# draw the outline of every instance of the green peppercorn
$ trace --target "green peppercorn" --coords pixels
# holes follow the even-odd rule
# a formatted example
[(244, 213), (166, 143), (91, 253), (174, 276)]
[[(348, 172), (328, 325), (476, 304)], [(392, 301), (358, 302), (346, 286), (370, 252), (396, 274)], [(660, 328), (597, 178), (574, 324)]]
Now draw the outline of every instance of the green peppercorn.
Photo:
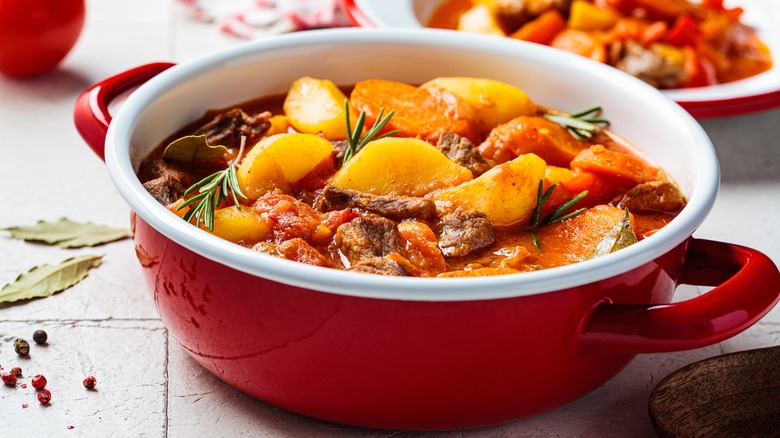
[(36, 330), (33, 335), (33, 339), (35, 343), (39, 344), (43, 344), (47, 342), (48, 335), (47, 334), (44, 330)]
[(29, 343), (25, 340), (20, 338), (15, 340), (14, 345), (15, 352), (20, 356), (26, 356), (29, 354), (30, 348)]

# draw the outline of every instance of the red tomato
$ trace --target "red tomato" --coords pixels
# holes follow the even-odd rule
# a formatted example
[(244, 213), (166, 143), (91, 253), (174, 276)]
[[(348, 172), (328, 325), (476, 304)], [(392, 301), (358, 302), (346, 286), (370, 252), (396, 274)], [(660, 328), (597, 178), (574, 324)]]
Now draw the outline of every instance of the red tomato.
[(35, 75), (54, 68), (67, 54), (75, 44), (83, 28), (85, 13), (84, 0), (0, 0), (0, 73), (19, 77)]

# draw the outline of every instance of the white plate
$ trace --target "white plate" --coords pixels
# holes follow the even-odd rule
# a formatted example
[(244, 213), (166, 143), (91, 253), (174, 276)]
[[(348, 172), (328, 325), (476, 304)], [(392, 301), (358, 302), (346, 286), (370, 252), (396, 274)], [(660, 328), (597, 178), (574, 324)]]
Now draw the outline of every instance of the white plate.
[[(726, 7), (742, 7), (745, 11), (741, 19), (745, 23), (755, 28), (759, 36), (768, 46), (775, 61), (773, 66), (770, 70), (755, 76), (734, 82), (703, 87), (671, 90), (664, 90), (663, 93), (678, 103), (698, 119), (738, 115), (780, 107), (780, 66), (777, 61), (780, 53), (780, 1), (776, 0), (725, 0)], [(353, 24), (365, 27), (395, 27), (420, 28), (444, 0), (342, 0), (343, 10)]]

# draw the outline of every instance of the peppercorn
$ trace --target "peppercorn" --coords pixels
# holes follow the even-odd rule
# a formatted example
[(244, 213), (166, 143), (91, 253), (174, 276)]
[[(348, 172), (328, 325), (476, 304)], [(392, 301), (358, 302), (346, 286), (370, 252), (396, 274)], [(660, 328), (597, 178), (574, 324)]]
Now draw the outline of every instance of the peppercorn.
[(43, 330), (36, 330), (33, 335), (33, 339), (35, 343), (39, 344), (43, 344), (47, 342), (48, 337), (47, 333)]
[(21, 377), (22, 375), (22, 371), (20, 367), (13, 367), (10, 372), (16, 376), (17, 377)]
[(37, 397), (39, 402), (43, 404), (48, 404), (51, 400), (51, 394), (49, 390), (45, 389), (38, 393)]
[(29, 343), (25, 340), (20, 338), (15, 340), (14, 344), (14, 348), (16, 352), (19, 356), (26, 356), (29, 354), (30, 348)]
[(10, 386), (16, 386), (17, 382), (17, 377), (15, 374), (8, 372), (9, 373), (4, 373), (0, 376), (5, 384), (5, 385)]
[(46, 386), (47, 382), (47, 379), (42, 375), (38, 374), (33, 377), (31, 382), (32, 386), (36, 389), (42, 389)]
[(83, 386), (88, 389), (93, 389), (96, 385), (96, 378), (93, 376), (89, 376), (83, 380)]

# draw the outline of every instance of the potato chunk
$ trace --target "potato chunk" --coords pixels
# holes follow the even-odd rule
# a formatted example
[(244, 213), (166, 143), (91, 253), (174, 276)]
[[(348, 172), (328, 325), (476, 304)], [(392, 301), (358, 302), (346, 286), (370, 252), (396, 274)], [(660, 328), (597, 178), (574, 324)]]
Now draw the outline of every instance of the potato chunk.
[(293, 82), (284, 101), (283, 108), (290, 124), (298, 131), (303, 133), (314, 134), (323, 133), (328, 139), (335, 140), (347, 139), (344, 103), (347, 98), (341, 90), (330, 80), (324, 80), (307, 77), (303, 77)]
[(510, 225), (529, 219), (536, 205), (539, 180), (544, 179), (546, 162), (534, 154), (525, 154), (510, 161), (497, 166), (473, 180), (455, 187), (447, 188), (431, 193), (428, 198), (433, 199), (443, 210), (462, 209), (475, 210), (486, 215), (493, 224), (499, 226)]
[(512, 85), (492, 79), (464, 77), (439, 77), (421, 85), (421, 88), (437, 88), (442, 89), (462, 99), (473, 107), (483, 133), (487, 133), (494, 127), (522, 115), (535, 115), (538, 109), (524, 91)]
[(339, 187), (380, 195), (422, 196), (437, 189), (456, 185), (473, 179), (471, 171), (451, 161), (440, 151), (425, 141), (417, 139), (389, 137), (369, 142), (335, 174), (330, 184)]
[(238, 185), (251, 200), (255, 200), (271, 189), (278, 188), (288, 192), (288, 184), (298, 181), (310, 172), (324, 160), (330, 158), (332, 151), (332, 144), (327, 140), (317, 135), (293, 133), (295, 134), (279, 134), (264, 138), (253, 147), (243, 160), (237, 172)]
[(486, 4), (477, 4), (461, 15), (458, 23), (457, 30), (471, 32), (489, 34), (493, 35), (506, 36), (495, 15), (491, 9)]
[(236, 243), (242, 243), (248, 245), (256, 243), (266, 238), (271, 230), (271, 225), (270, 220), (265, 218), (247, 206), (242, 207), (240, 210), (235, 206), (231, 206), (219, 209), (214, 212), (214, 227), (213, 234), (226, 240)]

